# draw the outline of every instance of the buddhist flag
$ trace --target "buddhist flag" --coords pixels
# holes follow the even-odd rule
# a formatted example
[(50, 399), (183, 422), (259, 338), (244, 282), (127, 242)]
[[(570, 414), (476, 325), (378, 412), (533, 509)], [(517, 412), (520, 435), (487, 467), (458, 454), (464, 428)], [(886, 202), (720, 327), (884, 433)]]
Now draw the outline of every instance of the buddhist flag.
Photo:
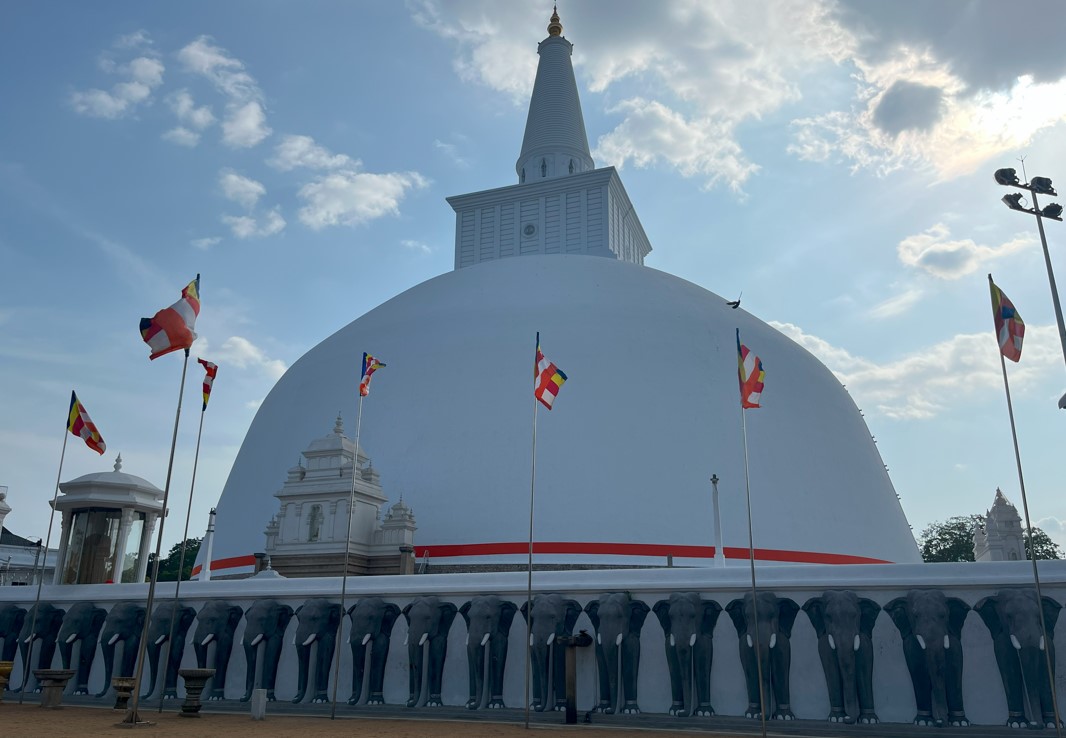
[(84, 407), (77, 398), (76, 393), (72, 391), (70, 407), (68, 412), (67, 425), (68, 431), (84, 440), (88, 447), (102, 455), (106, 449), (106, 444)]
[(539, 341), (539, 331), (536, 338), (535, 367), (534, 371), (535, 381), (534, 390), (535, 398), (549, 410), (552, 409), (553, 402), (561, 387), (567, 379), (567, 375), (559, 369), (543, 355)]
[(213, 363), (198, 357), (198, 363), (204, 367), (206, 373), (203, 383), (203, 402), (202, 411), (205, 411), (208, 404), (212, 388), (213, 382), (217, 374), (218, 366)]
[(1000, 351), (1005, 358), (1015, 362), (1020, 360), (1025, 327), (1024, 322), (1009, 299), (993, 282), (991, 274), (988, 274), (994, 321)]
[(369, 393), (369, 387), (372, 374), (377, 370), (386, 366), (386, 365), (364, 351), (363, 357), (361, 378), (359, 386), (359, 391), (360, 395), (366, 397)]
[(151, 348), (150, 360), (177, 350), (190, 348), (196, 337), (194, 330), (195, 322), (200, 310), (199, 285), (200, 274), (183, 289), (181, 299), (169, 307), (159, 311), (151, 318), (141, 318), (140, 329), (144, 342)]
[(764, 386), (765, 371), (761, 360), (756, 356), (745, 346), (741, 344), (739, 336), (739, 328), (736, 332), (738, 355), (738, 374), (742, 408), (760, 408), (761, 392)]

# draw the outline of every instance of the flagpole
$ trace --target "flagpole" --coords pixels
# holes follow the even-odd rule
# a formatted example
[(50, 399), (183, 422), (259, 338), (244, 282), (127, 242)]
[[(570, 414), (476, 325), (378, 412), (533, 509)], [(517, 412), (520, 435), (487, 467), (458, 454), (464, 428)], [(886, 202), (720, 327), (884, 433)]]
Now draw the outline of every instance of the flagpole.
[(355, 440), (355, 448), (353, 456), (352, 479), (348, 509), (348, 522), (345, 537), (345, 553), (340, 602), (340, 613), (335, 641), (336, 657), (334, 672), (330, 719), (335, 719), (339, 674), (342, 630), (345, 611), (346, 583), (347, 582), (350, 550), (351, 529), (355, 496), (361, 428), (361, 420), (364, 397), (360, 391), (358, 406)]
[[(1028, 508), (1012, 403), (1003, 353), (1000, 349), (999, 354), (1011, 427), (1012, 437), (1026, 526), (1029, 542), (1029, 555), (1032, 565), (1037, 601), (1037, 610), (1039, 614), (1044, 643), (1051, 644), (1043, 611), (1042, 594), (1036, 559), (1032, 527)], [(1051, 662), (1050, 648), (1045, 648), (1044, 652), (1049, 681), (1051, 689), (1057, 738), (1062, 738), (1062, 728), (1052, 663)], [(1030, 705), (1033, 721), (1036, 721), (1036, 706)]]
[(532, 456), (530, 502), (529, 523), (529, 538), (527, 576), (527, 607), (525, 648), (525, 678), (524, 683), (525, 705), (525, 728), (529, 730), (529, 683), (530, 661), (529, 644), (531, 636), (532, 602), (532, 574), (534, 515), (534, 498), (536, 463), (537, 414), (539, 401), (534, 396), (533, 430), (532, 437)]
[[(187, 547), (188, 532), (198, 464), (198, 458), (201, 441), (203, 424), (206, 407), (204, 407), (201, 412), (198, 431), (187, 512), (181, 547), (181, 552), (179, 560), (178, 575), (175, 591), (171, 618), (166, 642), (168, 650), (172, 648), (174, 627), (179, 603), (180, 586), (184, 570), (184, 564)], [(167, 672), (169, 668), (169, 654), (164, 662), (164, 681), (159, 700), (158, 713), (162, 712), (166, 688), (165, 681)], [(179, 654), (179, 666), (181, 658), (183, 654)]]
[(132, 727), (143, 723), (139, 720), (138, 709), (140, 698), (140, 683), (143, 672), (147, 641), (160, 565), (162, 543), (166, 517), (176, 444), (190, 350), (187, 347), (184, 351), (184, 359), (173, 433), (159, 524), (154, 564), (150, 580), (143, 628), (139, 645), (134, 680), (134, 687), (131, 697), (131, 701), (122, 724)]
[[(27, 648), (19, 699), (19, 705), (23, 704), (29, 672), (29, 666), (32, 661), (34, 640), (31, 635), (35, 632), (42, 589), (45, 567), (46, 569), (47, 556), (54, 519), (56, 504), (58, 496), (69, 430), (69, 413), (68, 416), (68, 423), (64, 430), (60, 461), (52, 504), (52, 509), (46, 539), (44, 553), (41, 563), (37, 589), (30, 629), (31, 639)], [(55, 564), (58, 569), (60, 563), (57, 556)], [(52, 664), (47, 664), (44, 668), (50, 668)], [(36, 565), (33, 572), (37, 573)]]
[[(753, 616), (758, 623), (758, 605), (755, 574), (755, 564), (751, 510), (750, 485), (747, 435), (746, 430), (746, 411), (742, 405), (742, 427), (747, 509), (747, 515), (749, 539), (749, 558), (751, 581), (751, 588), (753, 599)], [(755, 652), (759, 685), (761, 727), (762, 737), (766, 738), (766, 699), (763, 686), (763, 677), (761, 661), (761, 646), (758, 626), (755, 630)]]

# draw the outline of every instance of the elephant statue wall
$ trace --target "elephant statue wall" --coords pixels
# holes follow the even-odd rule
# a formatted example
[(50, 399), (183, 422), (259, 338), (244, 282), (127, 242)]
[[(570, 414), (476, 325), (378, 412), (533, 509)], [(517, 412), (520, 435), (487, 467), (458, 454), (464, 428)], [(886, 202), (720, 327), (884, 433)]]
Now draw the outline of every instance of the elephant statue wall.
[(939, 590), (912, 590), (904, 597), (897, 598), (884, 605), (884, 609), (891, 617), (902, 637), (904, 654), (914, 690), (917, 712), (913, 722), (917, 725), (954, 726), (970, 725), (964, 713), (962, 686), (963, 654), (961, 644), (961, 630), (970, 607), (959, 598), (947, 597)]
[[(476, 596), (458, 609), (467, 624), (468, 633), (466, 642), (469, 673), (469, 699), (466, 704), (467, 709), (478, 709), (483, 702), (486, 684), (488, 688), (487, 709), (504, 708), (503, 695), (503, 684), (510, 630), (517, 608), (515, 604), (493, 595)], [(486, 645), (488, 646), (488, 665), (485, 659)]]
[(294, 611), (299, 622), (294, 639), (298, 660), (298, 688), (292, 703), (299, 703), (304, 699), (308, 686), (310, 656), (313, 645), (316, 652), (314, 664), (314, 689), (312, 703), (328, 702), (329, 698), (327, 693), (331, 666), (334, 656), (338, 628), (342, 617), (342, 610), (339, 604), (330, 602), (324, 598), (310, 598)]
[(428, 643), (429, 658), (427, 668), (428, 695), (425, 706), (442, 706), (441, 696), (443, 669), (446, 656), (448, 635), (457, 612), (456, 605), (441, 601), (436, 596), (426, 596), (418, 599), (404, 607), (402, 612), (408, 624), (408, 636), (405, 644), (408, 648), (410, 692), (407, 707), (416, 707), (421, 699), (423, 681), (424, 645)]
[[(106, 618), (100, 638), (105, 667), (103, 689), (95, 696), (103, 697), (111, 687), (112, 676), (133, 676), (134, 669), (144, 625), (145, 607), (137, 603), (129, 602), (121, 602), (113, 605)], [(115, 647), (121, 641), (123, 650), (118, 672), (113, 674)]]
[(391, 641), (391, 632), (400, 613), (399, 607), (376, 597), (362, 599), (348, 610), (351, 621), (350, 642), (353, 663), (352, 692), (347, 704), (354, 705), (361, 699), (366, 669), (367, 644), (370, 648), (370, 664), (367, 705), (384, 704), (383, 689), (384, 674)]
[[(22, 657), (22, 662), (26, 665), (28, 658), (31, 665), (31, 670), (51, 668), (59, 632), (65, 612), (48, 603), (32, 606), (25, 616), (19, 636), (19, 651)], [(36, 656), (36, 662), (30, 655), (31, 647), (38, 641), (37, 648), (32, 649)], [(20, 689), (26, 689), (25, 682)], [(35, 610), (38, 614), (34, 617)]]
[[(245, 653), (247, 666), (245, 694), (241, 698), (242, 702), (249, 701), (256, 684), (256, 674), (259, 645), (263, 642), (262, 688), (267, 689), (267, 701), (275, 701), (275, 686), (285, 631), (293, 615), (293, 608), (275, 600), (256, 600), (245, 614), (246, 625), (242, 642)], [(217, 682), (221, 687), (223, 682)]]
[[(594, 711), (612, 714), (618, 709), (622, 714), (636, 714), (640, 712), (637, 697), (637, 682), (640, 654), (640, 633), (650, 608), (642, 601), (631, 599), (627, 593), (607, 593), (588, 603), (584, 608), (596, 631), (596, 652), (599, 682), (599, 702)], [(619, 669), (621, 673), (621, 694), (619, 688)]]
[(672, 699), (669, 714), (684, 717), (694, 714), (698, 716), (710, 716), (715, 714), (710, 701), (710, 679), (713, 654), (713, 632), (722, 608), (716, 601), (701, 599), (697, 592), (673, 593), (668, 599), (660, 600), (652, 608), (664, 631), (667, 663), (670, 676)]
[[(556, 638), (573, 636), (573, 629), (582, 610), (578, 602), (558, 594), (539, 594), (533, 598), (531, 618), (529, 612), (529, 602), (523, 603), (520, 609), (523, 616), (528, 620), (530, 635), (529, 642), (532, 683), (532, 696), (531, 707), (536, 711), (542, 711), (551, 703), (554, 710), (564, 710), (566, 705), (565, 674), (565, 647), (556, 645)], [(549, 704), (549, 680), (553, 701)]]
[(4, 642), (3, 648), (0, 652), (0, 661), (13, 661), (17, 651), (18, 637), (21, 631), (27, 610), (12, 604), (0, 606), (0, 637)]
[(744, 672), (749, 702), (745, 717), (759, 718), (762, 712), (760, 694), (764, 698), (774, 720), (795, 720), (790, 705), (790, 665), (791, 657), (790, 640), (792, 628), (800, 607), (790, 599), (778, 597), (770, 592), (759, 592), (757, 600), (750, 593), (729, 603), (726, 609), (736, 628), (739, 639), (740, 658)]
[[(1005, 589), (976, 603), (974, 607), (990, 632), (1008, 706), (1007, 726), (1018, 728), (1055, 728), (1055, 711), (1048, 671), (1049, 658), (1053, 675), (1055, 666), (1054, 633), (1061, 606), (1050, 597), (1044, 596), (1038, 605), (1035, 589)], [(1040, 617), (1042, 608), (1048, 639), (1044, 638)], [(1025, 708), (1027, 696), (1031, 710), (1027, 712)]]
[(172, 600), (160, 604), (155, 608), (150, 621), (146, 649), (151, 670), (150, 685), (147, 692), (142, 697), (146, 698), (152, 695), (155, 691), (159, 668), (160, 654), (164, 643), (169, 642), (165, 669), (163, 699), (173, 699), (177, 697), (176, 690), (177, 676), (185, 649), (187, 633), (196, 615), (196, 611), (180, 602), (176, 603)]
[(879, 722), (875, 711), (872, 682), (873, 660), (872, 630), (882, 607), (872, 600), (858, 597), (853, 591), (828, 590), (820, 596), (809, 599), (803, 606), (818, 637), (818, 651), (827, 685), (830, 705), (829, 722), (872, 724)]
[(64, 617), (58, 636), (59, 648), (64, 669), (70, 669), (74, 644), (80, 641), (78, 662), (75, 667), (76, 671), (74, 691), (74, 695), (88, 695), (88, 681), (95, 656), (100, 632), (106, 617), (106, 611), (90, 602), (78, 602), (71, 606)]
[(221, 600), (213, 600), (206, 603), (196, 617), (197, 623), (193, 645), (198, 668), (208, 668), (210, 643), (215, 643), (214, 657), (211, 668), (215, 669), (211, 689), (208, 693), (208, 700), (223, 700), (229, 662), (231, 657), (235, 632), (243, 613), (243, 608)]

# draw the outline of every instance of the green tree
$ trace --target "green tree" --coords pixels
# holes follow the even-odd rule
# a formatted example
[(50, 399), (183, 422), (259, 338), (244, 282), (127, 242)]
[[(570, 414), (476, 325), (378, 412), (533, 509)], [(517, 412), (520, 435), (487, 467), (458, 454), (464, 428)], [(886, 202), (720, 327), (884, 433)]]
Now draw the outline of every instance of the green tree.
[[(158, 581), (176, 581), (181, 556), (182, 542), (173, 546), (165, 557), (161, 560), (160, 564)], [(201, 542), (201, 538), (190, 538), (185, 541), (186, 550), (181, 579), (185, 581), (190, 579), (192, 570)], [(151, 576), (153, 569), (155, 556), (153, 552), (149, 557), (149, 562), (147, 572), (147, 577)]]
[[(923, 530), (918, 540), (919, 546), (924, 562), (945, 562), (974, 561), (973, 544), (973, 535), (977, 526), (985, 524), (985, 517), (982, 513), (963, 516), (955, 516), (943, 521), (934, 522)], [(1033, 536), (1037, 560), (1052, 559), (1059, 559), (1063, 557), (1062, 549), (1043, 531), (1034, 525)], [(1023, 533), (1027, 557), (1031, 558), (1032, 547), (1027, 534)]]

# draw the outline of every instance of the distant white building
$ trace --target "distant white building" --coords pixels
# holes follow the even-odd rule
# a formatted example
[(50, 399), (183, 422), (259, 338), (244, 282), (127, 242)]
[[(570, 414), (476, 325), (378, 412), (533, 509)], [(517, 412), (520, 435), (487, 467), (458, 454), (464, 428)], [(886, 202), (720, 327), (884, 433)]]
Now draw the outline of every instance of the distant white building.
[[(5, 519), (12, 509), (6, 501), (8, 488), (0, 485), (0, 585), (27, 585), (35, 582), (34, 573), (41, 564), (44, 551), (43, 542), (30, 540), (14, 534), (4, 526)], [(57, 550), (49, 549), (44, 557), (43, 575), (46, 581), (50, 581), (53, 575)]]
[(993, 505), (987, 512), (983, 526), (978, 526), (974, 533), (974, 553), (976, 561), (1003, 561), (1026, 560), (1021, 518), (1013, 504), (1006, 499), (1001, 490), (997, 488)]

